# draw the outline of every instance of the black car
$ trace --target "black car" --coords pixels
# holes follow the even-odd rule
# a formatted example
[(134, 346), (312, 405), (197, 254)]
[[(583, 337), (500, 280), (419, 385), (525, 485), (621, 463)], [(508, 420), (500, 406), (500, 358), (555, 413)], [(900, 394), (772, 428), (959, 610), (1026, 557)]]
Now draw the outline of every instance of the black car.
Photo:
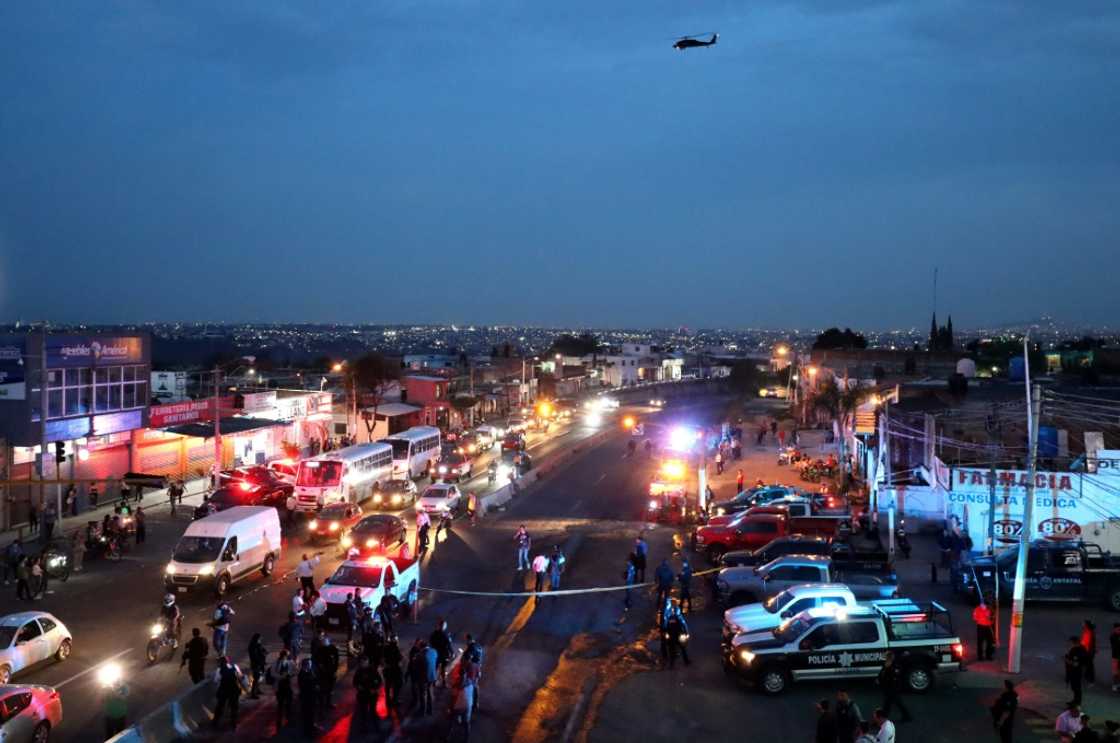
[(280, 477), (277, 473), (265, 466), (250, 466), (224, 471), (220, 475), (220, 487), (239, 487), (245, 490), (249, 490), (251, 486), (259, 491), (268, 493), (270, 498), (279, 498), (281, 493), (285, 502), (294, 491), (294, 486)]
[(399, 517), (389, 514), (374, 514), (364, 518), (347, 532), (341, 539), (342, 548), (347, 551), (356, 550), (360, 556), (375, 554), (393, 553), (407, 542), (407, 527)]
[(741, 492), (729, 500), (712, 504), (709, 510), (712, 516), (720, 516), (738, 513), (760, 505), (764, 505), (776, 499), (797, 495), (797, 491), (789, 487), (778, 485), (767, 485), (753, 488)]
[(410, 479), (396, 479), (386, 481), (380, 485), (379, 489), (375, 490), (370, 502), (374, 510), (397, 510), (411, 506), (415, 503), (418, 492), (416, 484)]
[(270, 506), (282, 510), (286, 510), (288, 493), (281, 489), (272, 490), (244, 481), (231, 483), (219, 488), (210, 494), (206, 500), (194, 510), (194, 519), (202, 518), (213, 513), (237, 506)]

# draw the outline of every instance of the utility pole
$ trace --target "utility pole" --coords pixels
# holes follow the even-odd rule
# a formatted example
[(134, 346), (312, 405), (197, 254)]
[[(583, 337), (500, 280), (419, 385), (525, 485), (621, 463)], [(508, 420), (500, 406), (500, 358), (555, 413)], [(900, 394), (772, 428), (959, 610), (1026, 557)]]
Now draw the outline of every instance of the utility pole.
[[(1039, 385), (1035, 384), (1031, 390), (1031, 403), (1028, 409), (1030, 437), (1028, 477), (1022, 529), (1020, 533), (1019, 550), (1017, 558), (1009, 642), (1008, 673), (1020, 673), (1021, 667), (1022, 637), (1027, 558), (1033, 530), (1033, 510), (1037, 461), (1037, 446), (1039, 419), (1041, 411), (1041, 395)], [(1024, 356), (1027, 356), (1026, 338), (1024, 340)], [(1029, 385), (1029, 369), (1027, 379)]]
[[(43, 506), (46, 492), (44, 483), (46, 476), (48, 442), (47, 437), (48, 394), (47, 343), (46, 329), (41, 336), (42, 340), (40, 362), (40, 390), (41, 396), (40, 405), (41, 451), (39, 463), (40, 497), (38, 507), (41, 512)], [(61, 509), (58, 514), (61, 519)]]
[[(883, 410), (884, 426), (884, 446), (883, 450), (884, 462), (884, 481), (887, 487), (893, 487), (893, 481), (889, 410), (890, 402), (889, 398), (884, 400)], [(896, 491), (892, 490), (892, 497), (889, 506), (889, 554), (893, 560), (896, 545), (895, 540), (895, 519)], [(878, 494), (876, 498), (875, 509), (872, 514), (873, 522), (876, 527), (876, 534), (878, 534), (877, 528), (878, 522)]]
[(216, 366), (214, 372), (214, 441), (215, 445), (213, 479), (212, 487), (216, 489), (219, 484), (222, 463), (222, 445), (220, 425), (221, 413), (221, 399), (220, 395), (221, 377), (221, 372), (220, 368)]
[(986, 419), (986, 428), (988, 436), (989, 458), (989, 493), (986, 554), (990, 556), (994, 553), (994, 515), (996, 504), (996, 467), (997, 433), (999, 427), (997, 407), (993, 402), (990, 415)]

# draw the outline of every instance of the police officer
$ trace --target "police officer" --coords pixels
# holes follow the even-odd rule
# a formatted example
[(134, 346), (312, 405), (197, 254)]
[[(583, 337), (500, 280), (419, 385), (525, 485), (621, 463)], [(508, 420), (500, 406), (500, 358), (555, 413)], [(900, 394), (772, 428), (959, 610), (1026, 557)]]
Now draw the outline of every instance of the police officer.
[(902, 701), (899, 692), (901, 681), (901, 674), (900, 670), (895, 662), (894, 653), (888, 650), (885, 654), (885, 662), (878, 675), (877, 679), (882, 695), (882, 701), (881, 708), (885, 717), (889, 715), (893, 707), (897, 706), (903, 715), (902, 722), (907, 722), (913, 719), (908, 709)]
[(188, 667), (188, 672), (193, 683), (198, 684), (205, 677), (205, 663), (209, 650), (209, 645), (206, 639), (202, 637), (200, 629), (196, 627), (192, 629), (192, 638), (186, 643), (181, 660), (181, 669), (184, 665)]
[(668, 653), (669, 668), (673, 669), (678, 652), (681, 655), (686, 666), (690, 664), (687, 652), (688, 628), (677, 599), (673, 599), (669, 608), (666, 612), (662, 625)]
[(655, 571), (655, 578), (657, 586), (657, 604), (659, 608), (663, 606), (671, 594), (675, 577), (667, 559), (663, 559), (659, 566)]
[(977, 661), (989, 661), (993, 659), (995, 651), (994, 624), (993, 612), (981, 596), (980, 602), (973, 612), (972, 617), (976, 626), (977, 634)]
[(232, 725), (236, 728), (239, 709), (239, 700), (242, 692), (243, 680), (243, 675), (238, 666), (227, 657), (223, 656), (219, 658), (219, 666), (214, 675), (214, 681), (218, 684), (215, 710), (212, 723), (215, 728), (219, 727), (223, 713), (228, 705), (232, 721)]

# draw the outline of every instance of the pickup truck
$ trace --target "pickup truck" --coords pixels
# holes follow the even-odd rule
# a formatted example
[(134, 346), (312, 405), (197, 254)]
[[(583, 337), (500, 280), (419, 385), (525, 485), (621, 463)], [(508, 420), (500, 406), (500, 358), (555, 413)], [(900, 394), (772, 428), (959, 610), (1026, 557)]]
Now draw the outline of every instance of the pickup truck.
[(693, 536), (694, 550), (705, 552), (712, 564), (717, 564), (724, 553), (734, 550), (757, 549), (765, 546), (775, 539), (793, 534), (814, 535), (833, 537), (842, 531), (846, 523), (844, 519), (830, 516), (815, 516), (789, 517), (779, 508), (773, 512), (745, 512), (728, 522), (709, 523), (696, 529)]
[(721, 569), (715, 583), (716, 600), (733, 606), (766, 600), (794, 585), (814, 583), (841, 583), (847, 585), (859, 600), (897, 598), (898, 590), (897, 577), (891, 565), (877, 562), (867, 564), (856, 561), (835, 562), (829, 557), (817, 555), (786, 555), (759, 567), (739, 567)]
[(725, 553), (720, 560), (720, 567), (730, 567), (762, 565), (784, 555), (793, 554), (830, 556), (837, 561), (858, 561), (868, 563), (876, 561), (885, 563), (890, 561), (889, 553), (879, 544), (846, 538), (800, 535), (796, 534), (778, 538), (761, 548), (751, 551), (737, 551)]
[(938, 674), (960, 670), (964, 647), (953, 629), (950, 616), (943, 606), (932, 602), (928, 610), (915, 612), (904, 606), (894, 607), (861, 606), (848, 608), (824, 607), (806, 610), (786, 621), (776, 629), (755, 633), (738, 635), (726, 653), (725, 664), (765, 694), (782, 694), (795, 680), (876, 678), (884, 663), (885, 655), (889, 650), (894, 654), (904, 686), (914, 693), (924, 693), (931, 689)]
[(862, 604), (850, 588), (842, 584), (806, 584), (791, 587), (763, 602), (749, 604), (728, 609), (724, 612), (722, 642), (725, 650), (731, 645), (735, 636), (775, 629), (785, 621), (808, 609), (830, 606), (848, 608), (866, 605), (894, 608), (905, 607), (913, 611), (919, 611), (919, 607), (909, 599), (883, 599)]
[(349, 621), (345, 605), (346, 597), (355, 592), (359, 600), (368, 607), (376, 608), (384, 595), (390, 596), (394, 606), (407, 604), (408, 591), (419, 585), (420, 567), (418, 559), (406, 559), (376, 555), (371, 557), (344, 561), (320, 588), (320, 593), (327, 605), (326, 617), (329, 629), (347, 630)]
[[(1100, 603), (1110, 610), (1120, 612), (1120, 559), (1091, 543), (1039, 540), (1030, 545), (1027, 557), (1025, 600), (1079, 603)], [(1000, 599), (1010, 598), (1013, 591), (1018, 550), (1016, 546), (993, 557), (977, 556), (963, 562), (953, 589), (969, 596), (973, 603), (978, 603), (978, 591), (982, 590), (987, 600), (994, 600), (995, 582), (998, 577)]]
[(739, 492), (736, 496), (726, 501), (713, 503), (710, 510), (713, 516), (733, 515), (759, 505), (763, 505), (775, 500), (797, 495), (799, 491), (794, 487), (779, 485), (764, 485)]

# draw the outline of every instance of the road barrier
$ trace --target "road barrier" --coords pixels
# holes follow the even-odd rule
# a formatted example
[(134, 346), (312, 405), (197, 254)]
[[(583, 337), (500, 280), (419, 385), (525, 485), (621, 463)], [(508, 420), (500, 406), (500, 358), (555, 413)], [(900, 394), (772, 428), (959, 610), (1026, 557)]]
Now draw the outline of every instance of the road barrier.
[(196, 731), (211, 722), (216, 695), (216, 684), (211, 680), (207, 680), (194, 686), (183, 694), (152, 712), (138, 722), (112, 738), (105, 743), (161, 743), (191, 739)]

